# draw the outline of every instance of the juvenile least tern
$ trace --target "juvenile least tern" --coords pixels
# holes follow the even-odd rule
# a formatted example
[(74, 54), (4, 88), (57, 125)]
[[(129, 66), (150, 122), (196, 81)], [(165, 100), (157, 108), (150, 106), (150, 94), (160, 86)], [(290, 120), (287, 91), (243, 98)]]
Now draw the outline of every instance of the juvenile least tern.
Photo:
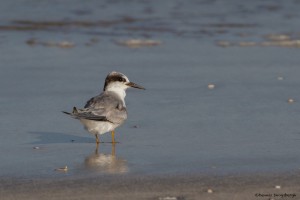
[(130, 81), (123, 73), (113, 71), (107, 75), (104, 86), (103, 91), (100, 95), (94, 97), (87, 101), (83, 109), (78, 109), (74, 107), (71, 113), (63, 111), (63, 113), (67, 114), (74, 118), (79, 120), (83, 124), (85, 129), (90, 133), (95, 135), (96, 139), (96, 143), (99, 145), (100, 141), (98, 136), (107, 132), (111, 132), (112, 138), (112, 143), (115, 143), (114, 130), (124, 122), (127, 118), (127, 113), (125, 101), (126, 91), (127, 88), (131, 87), (146, 90), (141, 86)]

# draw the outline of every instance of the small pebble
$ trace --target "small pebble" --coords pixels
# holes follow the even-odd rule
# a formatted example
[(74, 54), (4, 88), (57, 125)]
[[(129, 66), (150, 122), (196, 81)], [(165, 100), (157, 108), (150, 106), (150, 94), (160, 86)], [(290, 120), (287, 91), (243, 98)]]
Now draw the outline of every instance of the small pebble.
[(276, 78), (279, 80), (283, 80), (284, 78), (280, 76), (281, 77)]
[(214, 89), (215, 87), (215, 85), (213, 84), (208, 84), (208, 89)]
[(294, 103), (295, 102), (294, 99), (290, 98), (289, 100), (288, 98), (288, 103)]
[(275, 188), (276, 189), (281, 189), (281, 186), (280, 185), (276, 185)]
[(212, 189), (208, 189), (207, 192), (208, 193), (213, 193), (213, 190)]

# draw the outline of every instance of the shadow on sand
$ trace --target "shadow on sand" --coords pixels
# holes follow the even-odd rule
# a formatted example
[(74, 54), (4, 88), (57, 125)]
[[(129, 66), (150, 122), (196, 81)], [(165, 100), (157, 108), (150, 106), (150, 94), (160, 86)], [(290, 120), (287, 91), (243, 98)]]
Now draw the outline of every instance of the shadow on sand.
[(94, 138), (90, 137), (91, 138), (87, 137), (77, 136), (69, 134), (64, 133), (52, 132), (43, 132), (36, 131), (32, 132), (29, 132), (29, 134), (31, 134), (35, 135), (35, 137), (36, 141), (31, 143), (32, 144), (48, 144), (67, 143), (93, 143), (95, 142)]

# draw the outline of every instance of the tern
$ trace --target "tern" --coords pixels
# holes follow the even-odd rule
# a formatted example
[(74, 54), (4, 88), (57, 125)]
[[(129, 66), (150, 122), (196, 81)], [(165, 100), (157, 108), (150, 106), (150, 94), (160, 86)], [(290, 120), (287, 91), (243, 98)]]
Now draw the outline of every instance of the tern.
[(63, 111), (66, 114), (78, 120), (83, 124), (85, 129), (90, 133), (95, 135), (97, 146), (100, 142), (98, 135), (100, 135), (111, 131), (112, 139), (112, 143), (115, 144), (116, 143), (114, 135), (115, 134), (114, 130), (122, 124), (127, 118), (127, 111), (125, 101), (126, 91), (129, 87), (146, 90), (145, 88), (135, 83), (129, 81), (129, 79), (123, 73), (113, 71), (107, 75), (104, 85), (103, 92), (87, 101), (83, 109), (79, 109), (73, 106), (73, 110), (71, 113)]

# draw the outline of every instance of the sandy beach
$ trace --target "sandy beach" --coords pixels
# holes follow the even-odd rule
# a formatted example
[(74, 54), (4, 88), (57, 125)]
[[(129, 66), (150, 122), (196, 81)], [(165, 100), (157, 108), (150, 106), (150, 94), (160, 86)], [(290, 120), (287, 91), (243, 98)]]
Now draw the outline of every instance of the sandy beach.
[(112, 177), (72, 179), (48, 180), (22, 180), (15, 181), (9, 180), (0, 182), (1, 186), (0, 195), (1, 199), (6, 200), (29, 199), (109, 199), (120, 199), (133, 200), (137, 199), (170, 200), (189, 200), (200, 199), (209, 200), (213, 199), (232, 200), (238, 200), (242, 199), (249, 200), (259, 199), (263, 200), (276, 199), (299, 199), (300, 185), (299, 173), (288, 173), (284, 174), (266, 174), (223, 176), (197, 176), (193, 175), (177, 176), (161, 176), (157, 177), (137, 176), (126, 177), (122, 176)]

